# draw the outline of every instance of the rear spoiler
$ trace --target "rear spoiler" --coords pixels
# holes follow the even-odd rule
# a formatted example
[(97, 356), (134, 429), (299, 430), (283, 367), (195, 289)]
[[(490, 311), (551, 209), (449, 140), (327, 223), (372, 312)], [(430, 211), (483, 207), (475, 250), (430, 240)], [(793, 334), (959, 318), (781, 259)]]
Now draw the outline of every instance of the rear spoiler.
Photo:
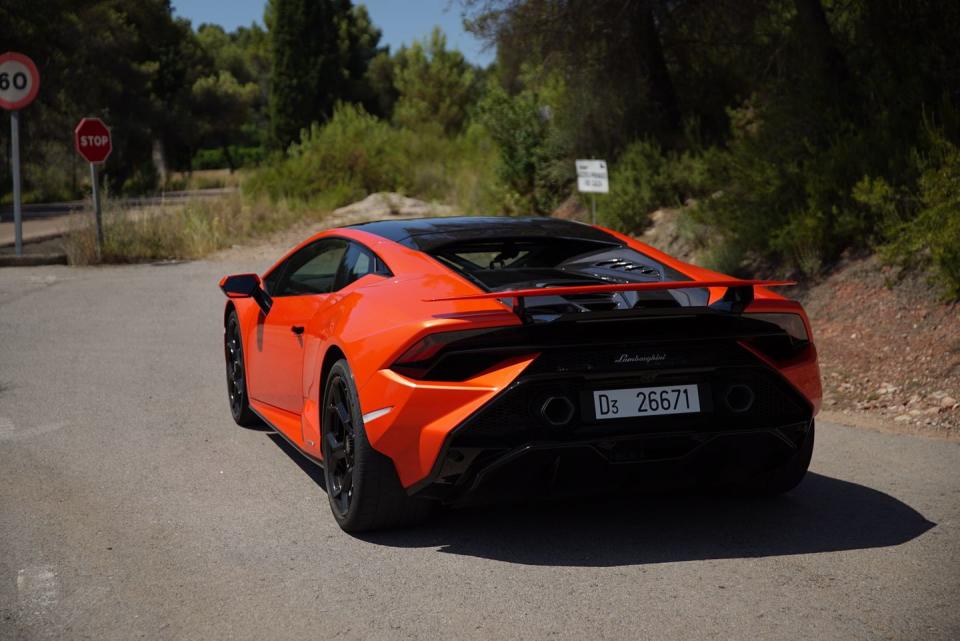
[(754, 300), (755, 287), (775, 287), (796, 285), (795, 281), (750, 280), (739, 279), (725, 279), (727, 280), (646, 282), (614, 284), (550, 287), (501, 291), (452, 297), (425, 299), (425, 302), (435, 302), (515, 298), (513, 310), (520, 318), (525, 318), (525, 299), (532, 297), (561, 296), (616, 292), (711, 288), (723, 287), (727, 290), (719, 302), (728, 303), (728, 307), (741, 309)]

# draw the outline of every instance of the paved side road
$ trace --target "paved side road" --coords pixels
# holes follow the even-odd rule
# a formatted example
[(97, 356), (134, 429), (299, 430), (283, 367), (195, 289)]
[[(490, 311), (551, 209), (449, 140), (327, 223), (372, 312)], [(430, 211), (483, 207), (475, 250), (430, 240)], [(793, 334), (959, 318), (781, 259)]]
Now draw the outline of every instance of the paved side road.
[(0, 639), (520, 639), (960, 639), (960, 445), (820, 423), (812, 473), (797, 492), (776, 502), (713, 500), (689, 496), (654, 496), (452, 512), (420, 529), (358, 537), (342, 534), (329, 514), (317, 473), (269, 433), (235, 427), (226, 406), (220, 342), (222, 300), (215, 283), (226, 272), (263, 268), (270, 251), (232, 252), (217, 261), (173, 265), (78, 269), (55, 267), (0, 270)]

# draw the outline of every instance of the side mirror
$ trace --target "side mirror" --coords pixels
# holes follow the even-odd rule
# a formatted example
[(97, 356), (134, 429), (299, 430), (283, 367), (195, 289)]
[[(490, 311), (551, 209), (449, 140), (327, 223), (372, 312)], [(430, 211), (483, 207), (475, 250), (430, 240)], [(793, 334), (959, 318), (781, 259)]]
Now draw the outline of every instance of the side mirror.
[(239, 274), (222, 277), (219, 285), (224, 294), (229, 298), (253, 298), (266, 316), (272, 307), (272, 299), (267, 292), (263, 290), (260, 277), (256, 274)]

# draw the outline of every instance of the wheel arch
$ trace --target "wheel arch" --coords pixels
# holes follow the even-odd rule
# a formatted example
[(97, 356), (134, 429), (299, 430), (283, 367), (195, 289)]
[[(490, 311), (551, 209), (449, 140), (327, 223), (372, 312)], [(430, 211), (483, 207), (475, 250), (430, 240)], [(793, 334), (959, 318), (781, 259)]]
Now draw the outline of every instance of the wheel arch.
[(343, 350), (337, 344), (331, 344), (326, 351), (322, 363), (319, 378), (319, 400), (318, 404), (322, 409), (323, 399), (326, 392), (327, 379), (334, 364), (341, 359), (346, 360), (349, 364), (349, 360)]

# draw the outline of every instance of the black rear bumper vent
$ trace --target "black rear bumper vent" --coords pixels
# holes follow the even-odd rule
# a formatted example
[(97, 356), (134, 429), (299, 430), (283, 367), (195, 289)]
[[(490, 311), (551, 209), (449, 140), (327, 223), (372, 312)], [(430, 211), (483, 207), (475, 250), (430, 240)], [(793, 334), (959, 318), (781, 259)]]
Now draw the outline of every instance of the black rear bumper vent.
[(733, 412), (738, 414), (748, 412), (753, 406), (755, 398), (755, 394), (752, 388), (745, 384), (735, 384), (727, 387), (725, 391), (724, 398), (725, 405)]

